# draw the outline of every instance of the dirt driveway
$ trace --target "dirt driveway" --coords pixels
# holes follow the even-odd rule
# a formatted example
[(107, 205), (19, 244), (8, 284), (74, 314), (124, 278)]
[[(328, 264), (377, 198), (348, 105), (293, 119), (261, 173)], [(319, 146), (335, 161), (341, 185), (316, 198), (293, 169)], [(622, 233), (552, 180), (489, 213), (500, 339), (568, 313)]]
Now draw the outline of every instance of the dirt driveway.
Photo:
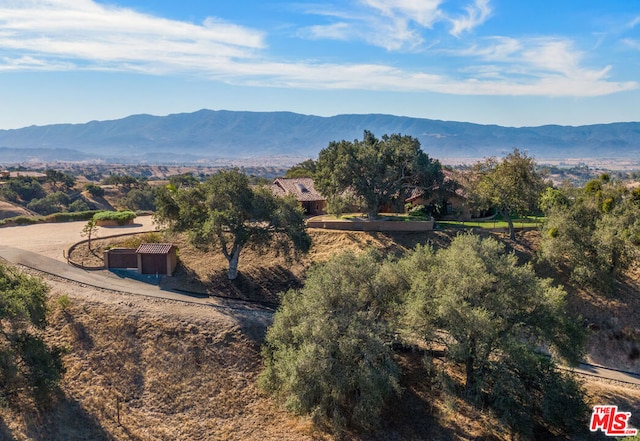
[[(84, 239), (80, 233), (87, 222), (82, 221), (78, 222), (56, 223), (46, 223), (20, 226), (0, 227), (0, 246), (10, 247), (33, 252), (43, 256), (66, 262), (63, 252), (72, 245)], [(134, 219), (134, 224), (120, 227), (98, 227), (96, 238), (119, 234), (154, 231), (156, 227), (153, 223), (153, 216), (141, 216)]]

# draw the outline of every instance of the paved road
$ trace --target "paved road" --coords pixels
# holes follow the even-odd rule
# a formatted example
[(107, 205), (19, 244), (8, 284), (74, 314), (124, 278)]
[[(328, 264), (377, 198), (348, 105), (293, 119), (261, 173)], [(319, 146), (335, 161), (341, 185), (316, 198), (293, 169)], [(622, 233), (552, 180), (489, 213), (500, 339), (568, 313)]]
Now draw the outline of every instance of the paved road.
[[(46, 223), (20, 226), (0, 227), (0, 246), (7, 246), (29, 251), (61, 261), (66, 261), (62, 252), (72, 245), (84, 239), (80, 233), (87, 222), (81, 221), (79, 222), (55, 223)], [(156, 230), (151, 216), (142, 216), (135, 219), (134, 224), (120, 227), (98, 227), (97, 238), (118, 234), (144, 232)]]
[[(0, 228), (0, 257), (12, 263), (21, 265), (86, 285), (133, 294), (232, 309), (258, 311), (266, 310), (258, 305), (237, 300), (214, 297), (190, 295), (183, 292), (163, 289), (156, 285), (139, 281), (126, 277), (121, 277), (114, 273), (106, 270), (88, 271), (67, 264), (62, 252), (75, 243), (83, 239), (80, 233), (86, 222), (69, 222), (71, 223), (41, 224)], [(101, 227), (98, 232), (98, 238), (116, 234), (150, 231), (154, 229), (150, 217), (143, 217), (135, 226), (108, 228)]]
[(582, 363), (577, 367), (568, 370), (581, 374), (627, 383), (636, 385), (640, 385), (640, 374), (635, 374), (601, 366), (594, 365), (586, 363)]
[[(110, 271), (87, 271), (67, 264), (62, 252), (75, 243), (83, 239), (80, 233), (86, 222), (72, 222), (68, 223), (40, 224), (0, 228), (0, 257), (13, 263), (23, 265), (37, 270), (80, 283), (101, 288), (134, 294), (211, 306), (248, 312), (271, 313), (254, 304), (230, 299), (191, 296), (184, 293), (159, 288), (158, 286), (118, 276)], [(624, 372), (609, 368), (582, 363), (577, 368), (569, 369), (577, 373), (633, 384), (640, 385), (640, 375)], [(98, 238), (117, 234), (150, 231), (154, 229), (151, 217), (138, 217), (134, 226), (120, 227), (99, 227)]]

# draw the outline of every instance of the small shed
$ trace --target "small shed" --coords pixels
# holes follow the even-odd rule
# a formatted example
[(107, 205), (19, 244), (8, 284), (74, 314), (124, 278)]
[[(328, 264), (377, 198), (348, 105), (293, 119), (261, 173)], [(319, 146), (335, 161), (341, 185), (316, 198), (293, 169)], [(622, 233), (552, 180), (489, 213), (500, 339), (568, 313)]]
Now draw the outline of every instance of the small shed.
[(143, 274), (155, 274), (172, 276), (177, 264), (177, 247), (169, 243), (149, 243), (145, 244), (141, 244), (136, 251), (138, 261), (137, 263), (138, 273)]
[(104, 261), (106, 269), (117, 268), (137, 268), (138, 262), (136, 251), (134, 248), (112, 248), (104, 252)]

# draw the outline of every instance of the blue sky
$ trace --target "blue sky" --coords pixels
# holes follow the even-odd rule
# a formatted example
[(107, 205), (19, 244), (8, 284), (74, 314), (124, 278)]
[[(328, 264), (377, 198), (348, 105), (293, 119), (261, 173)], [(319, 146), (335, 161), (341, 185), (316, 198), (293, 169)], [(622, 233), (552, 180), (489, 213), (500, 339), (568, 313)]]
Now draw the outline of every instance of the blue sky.
[(535, 126), (545, 124), (576, 125), (640, 120), (640, 0), (394, 0), (291, 1), (237, 0), (0, 0), (0, 129), (57, 123), (112, 119), (140, 113), (160, 115), (195, 111), (202, 108), (261, 111), (286, 111), (325, 116), (347, 113), (378, 113), (512, 126)]

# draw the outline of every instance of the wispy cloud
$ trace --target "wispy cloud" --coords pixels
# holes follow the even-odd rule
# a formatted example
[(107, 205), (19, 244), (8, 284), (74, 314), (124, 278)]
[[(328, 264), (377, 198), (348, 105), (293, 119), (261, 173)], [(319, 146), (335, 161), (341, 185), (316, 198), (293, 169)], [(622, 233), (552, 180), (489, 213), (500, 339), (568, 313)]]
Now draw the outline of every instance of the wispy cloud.
[(626, 38), (621, 40), (621, 41), (625, 46), (634, 50), (640, 50), (640, 40), (633, 39), (629, 38)]
[(334, 9), (310, 8), (307, 13), (338, 20), (328, 24), (310, 26), (301, 30), (300, 35), (315, 39), (358, 40), (393, 51), (401, 51), (410, 52), (418, 49), (426, 42), (425, 31), (431, 30), (439, 22), (449, 27), (449, 33), (457, 37), (478, 27), (488, 19), (492, 11), (488, 0), (473, 0), (463, 9), (463, 13), (446, 11), (446, 0), (360, 0), (356, 7), (338, 12)]
[[(503, 37), (480, 40), (467, 49), (438, 54), (466, 67), (437, 73), (422, 69), (380, 64), (330, 63), (277, 59), (270, 55), (266, 33), (212, 18), (198, 24), (162, 18), (115, 6), (105, 6), (90, 0), (0, 0), (0, 71), (108, 70), (161, 75), (196, 75), (238, 85), (315, 89), (357, 89), (479, 95), (517, 95), (590, 96), (608, 94), (638, 87), (635, 82), (610, 82), (608, 66), (593, 69), (585, 67), (584, 54), (574, 49), (570, 41), (559, 39), (518, 39)], [(421, 29), (450, 18), (443, 17), (442, 0), (360, 0), (367, 9), (377, 11), (371, 18), (348, 11), (333, 11), (333, 24), (308, 28), (308, 36), (349, 40), (354, 37), (354, 21), (362, 24), (356, 37), (380, 46), (408, 48), (422, 41)], [(467, 8), (467, 19), (452, 27), (452, 33), (464, 33), (480, 23), (490, 14), (487, 0), (477, 0)], [(377, 26), (379, 41), (372, 38), (368, 26)]]
[(330, 19), (331, 23), (310, 26), (300, 29), (298, 35), (303, 38), (316, 39), (329, 39), (347, 41), (361, 41), (374, 46), (381, 47), (389, 51), (411, 51), (420, 46), (424, 41), (421, 31), (422, 28), (430, 28), (438, 19), (440, 12), (438, 8), (442, 0), (424, 0), (420, 1), (410, 0), (389, 1), (381, 0), (361, 0), (356, 6), (349, 9), (337, 10), (333, 8), (326, 8), (312, 7), (305, 10), (306, 14), (318, 16)]
[(490, 15), (492, 11), (489, 5), (489, 0), (475, 0), (475, 4), (468, 5), (465, 9), (467, 14), (465, 15), (450, 18), (452, 25), (451, 34), (455, 36), (459, 36), (463, 33), (472, 30), (476, 27), (484, 23)]
[(204, 57), (210, 60), (224, 60), (250, 57), (254, 51), (264, 47), (263, 32), (249, 29), (212, 18), (198, 24), (177, 21), (146, 15), (129, 9), (100, 5), (90, 0), (0, 0), (0, 52), (5, 61), (3, 69), (20, 66), (23, 60), (33, 65), (46, 64), (72, 63), (78, 67), (97, 69), (120, 69), (123, 65), (134, 66), (141, 70), (162, 71), (184, 69), (202, 64), (198, 59)]
[(251, 67), (252, 71), (259, 70), (264, 77), (252, 79), (230, 78), (231, 82), (239, 82), (243, 84), (319, 89), (361, 89), (410, 92), (434, 92), (459, 95), (574, 96), (599, 96), (637, 88), (638, 84), (634, 82), (607, 82), (607, 68), (600, 71), (585, 71), (575, 76), (568, 76), (558, 72), (537, 75), (500, 66), (481, 65), (477, 69), (469, 68), (458, 77), (432, 74), (417, 71), (413, 72), (384, 65), (347, 65), (289, 64), (271, 63)]

